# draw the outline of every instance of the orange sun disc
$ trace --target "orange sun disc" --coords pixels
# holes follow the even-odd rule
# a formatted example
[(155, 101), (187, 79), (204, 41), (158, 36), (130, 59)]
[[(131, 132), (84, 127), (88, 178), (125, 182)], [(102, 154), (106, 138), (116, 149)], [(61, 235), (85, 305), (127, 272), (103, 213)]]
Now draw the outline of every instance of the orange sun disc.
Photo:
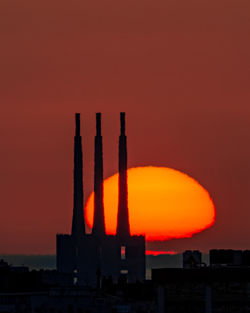
[[(172, 169), (164, 167), (138, 167), (128, 169), (128, 199), (130, 230), (132, 235), (145, 234), (146, 239), (150, 241), (189, 237), (211, 226), (215, 220), (215, 208), (212, 200), (207, 191), (195, 180), (182, 172)], [(118, 199), (118, 173), (104, 180), (104, 205), (106, 234), (116, 234)], [(94, 197), (94, 193), (92, 192), (85, 206), (85, 220), (91, 229), (93, 225)]]

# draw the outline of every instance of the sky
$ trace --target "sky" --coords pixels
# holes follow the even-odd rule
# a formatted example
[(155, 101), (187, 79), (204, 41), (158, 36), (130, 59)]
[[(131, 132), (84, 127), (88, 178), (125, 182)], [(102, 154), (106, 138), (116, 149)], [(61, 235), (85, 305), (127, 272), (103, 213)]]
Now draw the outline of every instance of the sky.
[(109, 177), (118, 171), (118, 157), (119, 111), (126, 111), (128, 146), (128, 166), (164, 166), (180, 170), (194, 178), (209, 191), (216, 208), (216, 221), (214, 226), (188, 239), (179, 239), (148, 244), (148, 249), (181, 251), (187, 249), (198, 249), (206, 251), (212, 248), (250, 249), (250, 206), (249, 201), (250, 179), (250, 105), (250, 4), (249, 0), (95, 0), (0, 0), (0, 135), (0, 253), (55, 254), (56, 233), (66, 233), (70, 232), (72, 213), (74, 112), (81, 112), (84, 159), (84, 192), (86, 201), (93, 188), (93, 163), (95, 120), (95, 112), (103, 112), (104, 168), (104, 178)]

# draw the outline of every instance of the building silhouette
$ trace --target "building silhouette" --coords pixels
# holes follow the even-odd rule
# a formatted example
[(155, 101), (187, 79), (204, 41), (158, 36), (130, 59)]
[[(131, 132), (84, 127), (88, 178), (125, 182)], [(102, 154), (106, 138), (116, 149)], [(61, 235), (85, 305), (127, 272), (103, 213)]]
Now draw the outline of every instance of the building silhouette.
[(157, 290), (158, 313), (215, 313), (234, 312), (241, 313), (250, 312), (250, 291), (249, 287), (250, 283), (250, 250), (234, 250), (214, 249), (209, 251), (209, 265), (202, 262), (201, 252), (188, 250), (183, 253), (183, 268), (164, 268), (152, 269), (152, 281)]
[(95, 158), (94, 173), (94, 220), (92, 234), (86, 234), (83, 210), (83, 175), (82, 142), (80, 132), (80, 115), (78, 112), (75, 116), (76, 127), (74, 141), (74, 192), (73, 211), (72, 230), (71, 234), (57, 234), (57, 271), (72, 274), (73, 281), (80, 285), (99, 285), (102, 277), (111, 277), (115, 282), (122, 278), (128, 282), (141, 281), (145, 279), (145, 236), (130, 236), (128, 201), (127, 172), (127, 141), (125, 131), (125, 114), (123, 111), (120, 115), (119, 160), (119, 191), (117, 225), (116, 235), (107, 235), (105, 231), (105, 223), (103, 197), (103, 156), (101, 126), (101, 113), (96, 114)]

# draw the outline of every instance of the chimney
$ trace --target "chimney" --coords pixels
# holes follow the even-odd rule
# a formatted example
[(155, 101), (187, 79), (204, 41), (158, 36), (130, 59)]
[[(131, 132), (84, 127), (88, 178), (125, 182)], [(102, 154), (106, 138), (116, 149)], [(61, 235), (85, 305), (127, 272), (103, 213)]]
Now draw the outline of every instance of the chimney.
[(81, 238), (85, 233), (85, 226), (83, 214), (83, 171), (82, 148), (82, 141), (80, 133), (80, 114), (76, 112), (75, 117), (75, 126), (74, 149), (74, 198), (73, 209), (72, 232), (72, 236), (77, 240)]
[(128, 198), (127, 175), (127, 141), (125, 133), (125, 113), (121, 111), (120, 116), (120, 131), (121, 131), (119, 139), (119, 189), (118, 194), (119, 192), (118, 206), (117, 229), (117, 236), (124, 238), (130, 236), (129, 218), (128, 207)]
[(95, 154), (94, 177), (94, 220), (92, 233), (98, 236), (104, 236), (105, 234), (104, 208), (103, 199), (103, 150), (102, 146), (101, 123), (101, 113), (96, 113), (96, 125), (95, 148)]

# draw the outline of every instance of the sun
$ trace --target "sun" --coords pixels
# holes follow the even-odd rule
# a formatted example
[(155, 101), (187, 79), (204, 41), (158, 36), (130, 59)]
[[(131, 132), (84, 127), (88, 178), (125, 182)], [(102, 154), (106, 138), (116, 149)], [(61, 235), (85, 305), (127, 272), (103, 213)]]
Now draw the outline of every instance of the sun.
[[(150, 241), (189, 237), (211, 226), (215, 220), (215, 208), (212, 200), (209, 194), (196, 180), (181, 172), (170, 168), (149, 166), (147, 167), (137, 167), (128, 169), (128, 199), (130, 230), (132, 235), (145, 234), (146, 239)], [(104, 180), (104, 205), (106, 234), (115, 234), (117, 222), (118, 196), (118, 173)], [(93, 214), (94, 194), (93, 191), (86, 202), (85, 211), (85, 220), (91, 229), (93, 225)]]

